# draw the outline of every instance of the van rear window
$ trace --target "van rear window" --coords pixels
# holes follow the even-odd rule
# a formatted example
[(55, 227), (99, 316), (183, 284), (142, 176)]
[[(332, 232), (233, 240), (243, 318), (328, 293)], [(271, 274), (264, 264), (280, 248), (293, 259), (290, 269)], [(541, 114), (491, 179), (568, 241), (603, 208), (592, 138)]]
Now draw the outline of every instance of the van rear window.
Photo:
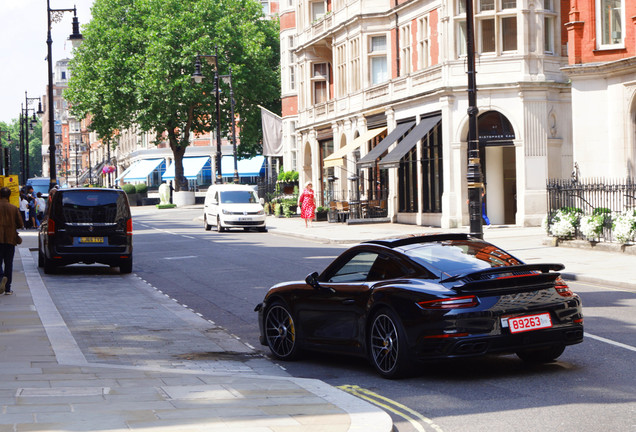
[(64, 222), (69, 223), (114, 223), (122, 219), (130, 217), (128, 207), (124, 201), (126, 197), (122, 194), (114, 191), (97, 190), (95, 191), (77, 190), (79, 191), (63, 191), (61, 211)]

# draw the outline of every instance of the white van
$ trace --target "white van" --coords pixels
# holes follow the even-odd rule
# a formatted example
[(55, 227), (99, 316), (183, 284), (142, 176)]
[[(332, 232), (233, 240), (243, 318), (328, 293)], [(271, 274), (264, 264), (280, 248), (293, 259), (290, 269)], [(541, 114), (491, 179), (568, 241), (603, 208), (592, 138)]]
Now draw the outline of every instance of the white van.
[(216, 184), (210, 186), (206, 194), (204, 204), (204, 228), (209, 231), (214, 224), (218, 232), (222, 232), (227, 229), (232, 228), (242, 228), (247, 231), (252, 227), (261, 231), (267, 231), (265, 219), (266, 217), (263, 206), (263, 198), (259, 199), (253, 187), (247, 185), (227, 184)]

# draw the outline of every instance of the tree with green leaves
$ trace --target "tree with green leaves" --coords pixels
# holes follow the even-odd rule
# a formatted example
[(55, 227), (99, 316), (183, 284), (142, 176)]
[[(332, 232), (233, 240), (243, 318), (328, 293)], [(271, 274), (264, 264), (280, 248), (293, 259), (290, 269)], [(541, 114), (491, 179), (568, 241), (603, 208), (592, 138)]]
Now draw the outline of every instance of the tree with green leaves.
[[(187, 182), (183, 175), (182, 160), (191, 135), (211, 132), (216, 127), (214, 72), (204, 61), (203, 73), (209, 77), (200, 84), (194, 84), (191, 79), (197, 54), (208, 55), (217, 51), (219, 72), (222, 76), (232, 70), (232, 81), (236, 104), (235, 113), (241, 118), (238, 127), (240, 140), (239, 153), (244, 156), (261, 153), (262, 136), (259, 104), (280, 113), (279, 30), (278, 21), (264, 19), (260, 2), (253, 0), (95, 0), (92, 10), (92, 20), (82, 30), (84, 39), (70, 63), (72, 72), (65, 98), (69, 101), (73, 115), (78, 117), (91, 116), (91, 127), (110, 146), (120, 131), (136, 124), (143, 130), (166, 135), (174, 155), (176, 190), (187, 190)], [(221, 80), (221, 131), (226, 136), (231, 127), (229, 92)]]
[[(11, 123), (0, 122), (0, 130), (9, 132), (9, 134), (3, 133), (0, 139), (1, 143), (4, 148), (9, 150), (9, 174), (20, 175), (23, 168), (20, 165), (20, 148), (19, 144), (20, 138), (20, 123), (18, 118), (11, 119)], [(42, 137), (42, 124), (39, 120), (34, 126), (32, 131), (29, 131), (29, 147), (28, 151), (29, 165), (29, 173), (30, 177), (42, 176), (42, 155), (41, 151)], [(4, 164), (4, 160), (0, 160), (0, 164)], [(9, 142), (8, 135), (12, 136)]]

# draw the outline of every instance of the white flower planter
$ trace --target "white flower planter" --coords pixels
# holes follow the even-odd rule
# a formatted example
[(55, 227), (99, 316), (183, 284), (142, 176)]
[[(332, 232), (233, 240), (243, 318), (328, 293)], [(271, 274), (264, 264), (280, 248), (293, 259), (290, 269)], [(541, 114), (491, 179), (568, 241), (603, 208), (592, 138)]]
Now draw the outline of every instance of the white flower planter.
[(178, 207), (193, 205), (195, 204), (195, 195), (194, 191), (174, 191), (173, 194), (173, 203)]

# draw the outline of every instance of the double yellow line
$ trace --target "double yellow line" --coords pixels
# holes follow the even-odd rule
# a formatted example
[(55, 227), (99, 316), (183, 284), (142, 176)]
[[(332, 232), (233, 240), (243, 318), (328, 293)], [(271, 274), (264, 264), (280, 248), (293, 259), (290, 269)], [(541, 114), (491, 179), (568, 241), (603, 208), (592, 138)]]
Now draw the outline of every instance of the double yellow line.
[(428, 418), (411, 409), (404, 405), (383, 396), (355, 385), (344, 385), (336, 387), (342, 390), (371, 403), (387, 411), (405, 419), (411, 424), (416, 431), (421, 432), (426, 432), (424, 425), (428, 425), (432, 429), (437, 432), (444, 432), (441, 428)]

